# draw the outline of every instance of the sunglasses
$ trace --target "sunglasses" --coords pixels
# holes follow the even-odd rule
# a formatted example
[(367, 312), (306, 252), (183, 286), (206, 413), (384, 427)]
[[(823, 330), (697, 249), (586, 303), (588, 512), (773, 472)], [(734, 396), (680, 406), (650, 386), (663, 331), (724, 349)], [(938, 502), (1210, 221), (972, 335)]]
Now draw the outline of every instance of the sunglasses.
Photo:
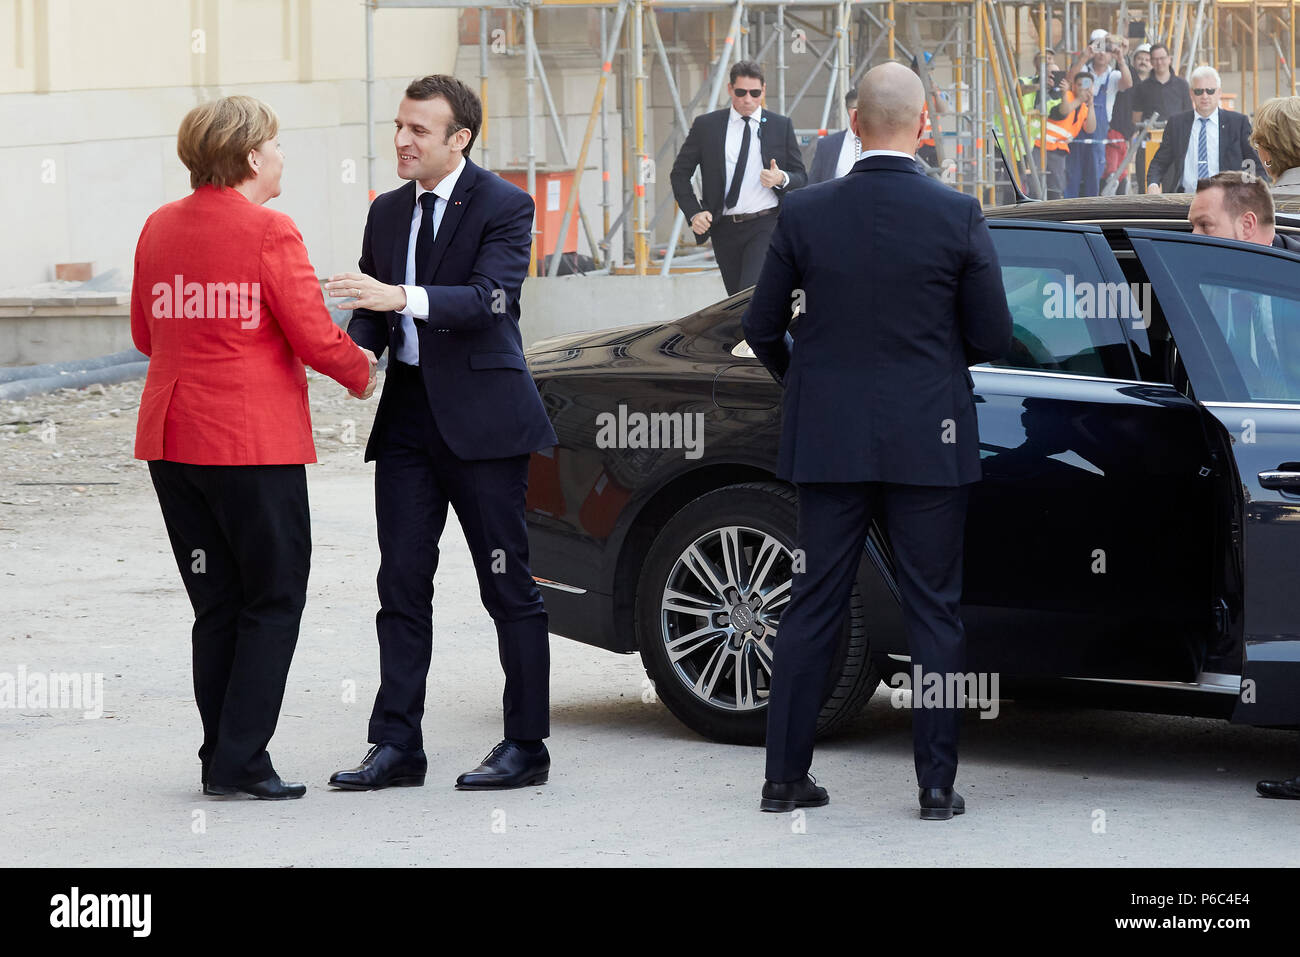
[(1211, 95), (1216, 92), (1217, 88), (1193, 88), (1192, 93), (1197, 96), (1204, 95)]
[(760, 98), (763, 92), (761, 88), (757, 89), (751, 89), (733, 88), (733, 94), (742, 98), (747, 95), (756, 99)]

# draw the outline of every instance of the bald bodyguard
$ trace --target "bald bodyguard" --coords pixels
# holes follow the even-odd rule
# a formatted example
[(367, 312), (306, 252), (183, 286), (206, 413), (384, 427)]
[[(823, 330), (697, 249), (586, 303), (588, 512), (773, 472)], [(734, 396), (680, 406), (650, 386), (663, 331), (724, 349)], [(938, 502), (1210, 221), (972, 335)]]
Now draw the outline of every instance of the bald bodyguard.
[[(775, 648), (768, 710), (767, 767), (760, 808), (769, 812), (827, 804), (829, 795), (809, 777), (818, 712), (829, 688), (828, 675), (870, 524), (880, 522), (892, 546), (914, 674), (946, 676), (964, 671), (965, 641), (959, 610), (967, 487), (980, 478), (979, 441), (969, 365), (999, 357), (1010, 347), (1011, 322), (992, 239), (977, 201), (921, 174), (913, 158), (926, 118), (920, 78), (901, 64), (887, 63), (866, 73), (850, 123), (862, 142), (862, 157), (845, 176), (792, 193), (783, 205), (744, 324), (748, 344), (785, 389), (778, 476), (797, 485), (798, 541), (806, 569), (795, 577)], [(966, 809), (955, 789), (959, 713), (956, 701), (923, 708), (918, 694), (913, 711), (915, 761), (922, 819), (945, 820)], [(796, 350), (788, 333), (793, 302), (805, 305)]]

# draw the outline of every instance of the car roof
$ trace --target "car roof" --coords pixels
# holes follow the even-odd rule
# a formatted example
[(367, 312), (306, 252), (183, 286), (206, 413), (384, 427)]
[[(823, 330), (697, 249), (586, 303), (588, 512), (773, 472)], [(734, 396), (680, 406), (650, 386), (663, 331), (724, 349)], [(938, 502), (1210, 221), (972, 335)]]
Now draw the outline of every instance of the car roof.
[[(1179, 193), (1173, 194), (1091, 197), (1023, 202), (1019, 204), (990, 207), (984, 211), (987, 219), (1016, 219), (1109, 225), (1139, 225), (1157, 228), (1187, 228), (1187, 212), (1194, 194)], [(1300, 230), (1300, 197), (1283, 197), (1275, 202), (1277, 225), (1287, 231)]]

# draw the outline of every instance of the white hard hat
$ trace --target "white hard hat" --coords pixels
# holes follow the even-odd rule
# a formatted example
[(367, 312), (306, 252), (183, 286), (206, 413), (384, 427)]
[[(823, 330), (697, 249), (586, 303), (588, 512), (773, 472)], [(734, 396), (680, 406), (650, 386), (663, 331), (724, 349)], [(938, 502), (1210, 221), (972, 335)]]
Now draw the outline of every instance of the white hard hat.
[(1136, 48), (1135, 52), (1151, 52), (1151, 43), (1142, 43)]
[(1108, 31), (1102, 28), (1098, 28), (1093, 31), (1090, 36), (1090, 39), (1094, 41), (1100, 39), (1104, 39), (1109, 35)]

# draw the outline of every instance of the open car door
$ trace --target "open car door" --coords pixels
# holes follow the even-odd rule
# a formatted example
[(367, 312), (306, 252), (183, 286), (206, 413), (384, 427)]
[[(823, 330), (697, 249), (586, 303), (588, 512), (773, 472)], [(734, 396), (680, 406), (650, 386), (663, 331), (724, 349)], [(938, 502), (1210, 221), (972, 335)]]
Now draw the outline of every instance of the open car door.
[(1161, 304), (1192, 392), (1229, 438), (1235, 476), (1229, 544), (1240, 573), (1228, 597), (1228, 629), (1239, 642), (1243, 682), (1232, 720), (1259, 725), (1300, 726), (1300, 255), (1271, 247), (1161, 231), (1128, 229), (1127, 234)]

